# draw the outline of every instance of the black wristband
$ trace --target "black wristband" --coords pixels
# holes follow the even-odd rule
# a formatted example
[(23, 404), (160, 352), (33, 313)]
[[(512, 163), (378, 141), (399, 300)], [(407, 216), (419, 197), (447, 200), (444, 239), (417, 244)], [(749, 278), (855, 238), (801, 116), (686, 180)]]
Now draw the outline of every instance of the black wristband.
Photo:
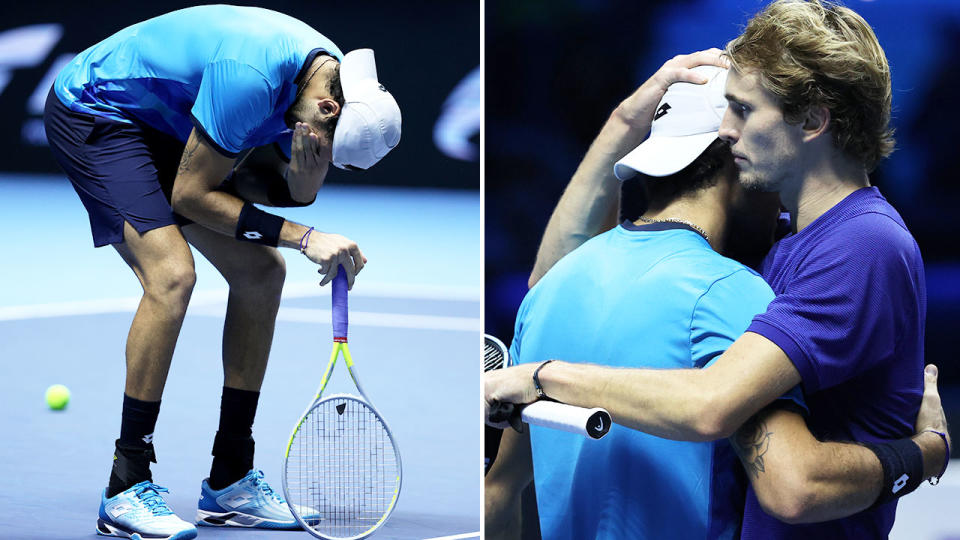
[(535, 388), (538, 398), (543, 399), (550, 399), (545, 393), (540, 382), (539, 377), (539, 372), (544, 366), (553, 361), (554, 360), (547, 360), (539, 365), (535, 370), (532, 376)]
[(880, 495), (871, 508), (875, 508), (912, 492), (919, 486), (923, 479), (923, 455), (918, 445), (909, 439), (901, 439), (892, 442), (874, 443), (861, 443), (867, 448), (874, 452), (882, 465), (883, 473), (883, 483)]
[(246, 201), (241, 211), (238, 221), (235, 236), (237, 240), (245, 241), (274, 247), (278, 246), (281, 229), (285, 220), (281, 217), (262, 211), (251, 203)]

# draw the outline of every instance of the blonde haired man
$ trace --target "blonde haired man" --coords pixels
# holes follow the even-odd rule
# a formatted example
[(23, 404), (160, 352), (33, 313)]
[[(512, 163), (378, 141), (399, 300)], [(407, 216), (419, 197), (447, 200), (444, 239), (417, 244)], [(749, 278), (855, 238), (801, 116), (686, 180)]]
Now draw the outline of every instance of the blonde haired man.
[[(762, 265), (762, 274), (777, 295), (765, 313), (756, 316), (746, 332), (708, 368), (671, 370), (617, 369), (559, 361), (528, 364), (486, 375), (486, 399), (524, 403), (537, 399), (532, 373), (539, 367), (540, 391), (553, 399), (578, 405), (606, 407), (620, 423), (662, 437), (681, 440), (712, 440), (738, 433), (734, 442), (744, 464), (753, 476), (743, 520), (742, 538), (885, 538), (893, 525), (897, 497), (910, 493), (931, 470), (940, 476), (947, 453), (945, 424), (910, 439), (923, 390), (923, 338), (926, 304), (921, 255), (900, 216), (869, 183), (868, 172), (891, 151), (889, 67), (874, 33), (856, 12), (827, 2), (778, 1), (771, 4), (752, 19), (743, 34), (728, 45), (726, 53), (733, 66), (725, 89), (729, 104), (719, 135), (730, 144), (743, 185), (777, 193), (792, 216), (793, 232), (775, 246)], [(806, 425), (819, 440), (853, 440), (867, 448), (847, 444), (827, 461), (815, 453), (785, 452), (791, 459), (765, 460), (777, 447), (795, 450), (803, 441), (782, 437), (765, 426), (791, 412), (763, 408), (798, 383), (802, 385), (810, 413)], [(585, 208), (579, 216), (602, 215), (589, 200), (602, 192), (571, 183), (545, 235), (532, 283), (584, 235), (571, 208)], [(849, 471), (848, 481), (827, 486), (824, 478), (837, 467)], [(839, 488), (850, 490), (844, 504), (827, 504)], [(771, 481), (782, 474), (794, 479), (789, 486), (776, 486)]]

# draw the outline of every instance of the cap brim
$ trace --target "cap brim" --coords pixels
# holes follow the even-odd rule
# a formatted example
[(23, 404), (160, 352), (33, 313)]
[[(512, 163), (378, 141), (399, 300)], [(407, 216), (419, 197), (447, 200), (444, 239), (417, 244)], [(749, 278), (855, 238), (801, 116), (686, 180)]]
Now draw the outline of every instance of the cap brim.
[(354, 92), (364, 81), (369, 80), (377, 81), (377, 74), (374, 53), (373, 49), (357, 49), (346, 54), (341, 62), (340, 71), (340, 79), (344, 97), (347, 101), (351, 100), (351, 96)]
[(617, 162), (614, 167), (614, 173), (619, 180), (626, 180), (639, 173), (655, 177), (667, 176), (678, 172), (696, 160), (712, 142), (718, 138), (718, 132), (678, 137), (655, 137), (648, 139)]

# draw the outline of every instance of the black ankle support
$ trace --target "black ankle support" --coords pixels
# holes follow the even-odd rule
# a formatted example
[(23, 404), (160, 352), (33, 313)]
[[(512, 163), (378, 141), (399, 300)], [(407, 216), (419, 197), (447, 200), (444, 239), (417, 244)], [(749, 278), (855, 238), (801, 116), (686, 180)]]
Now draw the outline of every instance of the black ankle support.
[(214, 458), (211, 468), (209, 483), (212, 489), (219, 490), (231, 484), (244, 477), (253, 467), (253, 463), (255, 443), (251, 436), (236, 436), (217, 431), (212, 452)]
[(132, 446), (124, 443), (118, 438), (115, 445), (114, 459), (107, 492), (107, 496), (111, 497), (127, 489), (136, 484), (145, 480), (153, 482), (149, 464), (157, 462), (153, 445), (141, 446)]

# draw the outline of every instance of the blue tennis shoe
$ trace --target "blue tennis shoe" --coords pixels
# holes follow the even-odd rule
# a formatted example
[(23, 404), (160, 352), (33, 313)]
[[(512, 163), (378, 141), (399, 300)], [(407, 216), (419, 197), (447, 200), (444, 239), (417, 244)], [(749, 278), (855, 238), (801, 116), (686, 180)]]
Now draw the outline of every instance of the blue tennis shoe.
[(102, 494), (97, 527), (97, 533), (101, 535), (144, 540), (150, 539), (161, 540), (184, 540), (196, 538), (198, 531), (194, 525), (182, 520), (169, 508), (161, 495), (169, 490), (145, 480), (110, 498), (106, 498), (106, 489)]
[(300, 529), (300, 526), (291, 513), (282, 496), (273, 490), (263, 478), (264, 474), (261, 470), (253, 469), (243, 478), (221, 490), (212, 490), (207, 479), (202, 481), (196, 524), (206, 526), (224, 526), (275, 529)]

